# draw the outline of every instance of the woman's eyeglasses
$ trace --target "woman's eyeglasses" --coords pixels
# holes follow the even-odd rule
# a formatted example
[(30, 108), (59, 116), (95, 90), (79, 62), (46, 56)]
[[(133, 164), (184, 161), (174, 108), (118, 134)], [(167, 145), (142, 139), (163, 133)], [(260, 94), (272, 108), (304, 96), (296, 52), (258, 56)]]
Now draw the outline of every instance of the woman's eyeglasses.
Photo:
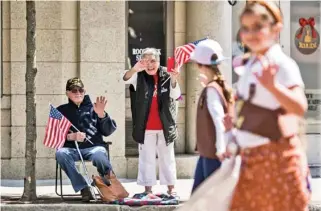
[(143, 59), (141, 60), (144, 65), (145, 63), (145, 65), (150, 63), (151, 64), (155, 64), (157, 61), (154, 59), (149, 60), (147, 59)]
[(80, 93), (84, 93), (84, 89), (82, 88), (78, 88), (80, 89), (72, 89), (71, 92), (75, 94), (78, 92)]

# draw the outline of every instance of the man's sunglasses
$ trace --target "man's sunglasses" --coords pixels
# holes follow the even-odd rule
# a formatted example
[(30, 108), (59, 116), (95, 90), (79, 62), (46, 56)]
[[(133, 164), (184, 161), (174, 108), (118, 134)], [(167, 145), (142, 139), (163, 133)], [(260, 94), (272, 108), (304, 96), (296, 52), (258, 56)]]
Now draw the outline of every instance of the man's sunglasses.
[(82, 88), (78, 88), (80, 89), (71, 89), (70, 91), (75, 94), (78, 92), (80, 93), (84, 93), (85, 90)]

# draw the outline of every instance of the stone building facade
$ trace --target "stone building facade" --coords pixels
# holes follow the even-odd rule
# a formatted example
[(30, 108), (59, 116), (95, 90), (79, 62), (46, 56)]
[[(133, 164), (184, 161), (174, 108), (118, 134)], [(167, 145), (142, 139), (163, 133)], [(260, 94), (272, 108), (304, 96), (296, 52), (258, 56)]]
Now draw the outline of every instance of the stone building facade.
[[(122, 82), (122, 74), (130, 67), (144, 45), (159, 45), (164, 66), (167, 57), (172, 56), (175, 47), (207, 36), (220, 42), (228, 57), (243, 53), (237, 40), (237, 33), (239, 28), (238, 15), (246, 2), (240, 1), (233, 7), (226, 1), (162, 1), (148, 2), (102, 1), (96, 2), (90, 1), (50, 1), (46, 2), (36, 1), (37, 23), (37, 65), (38, 71), (36, 81), (37, 119), (37, 179), (51, 179), (55, 177), (55, 151), (43, 146), (42, 141), (44, 137), (45, 127), (48, 120), (49, 102), (56, 106), (66, 102), (65, 83), (68, 78), (78, 76), (83, 79), (86, 89), (92, 99), (99, 95), (105, 95), (108, 99), (107, 111), (117, 121), (118, 130), (105, 141), (113, 141), (110, 152), (112, 165), (119, 177), (135, 178), (137, 174), (137, 147), (131, 137), (131, 117), (128, 88)], [(1, 1), (1, 36), (2, 40), (1, 63), (1, 179), (22, 179), (24, 175), (25, 133), (26, 117), (25, 113), (26, 29), (26, 13), (25, 2), (13, 1)], [(313, 166), (321, 165), (320, 122), (320, 93), (321, 85), (315, 79), (321, 77), (320, 46), (313, 54), (303, 54), (295, 49), (294, 35), (300, 27), (297, 17), (314, 15), (316, 23), (314, 27), (319, 33), (321, 8), (319, 2), (300, 2), (280, 1), (279, 4), (283, 11), (286, 24), (280, 38), (280, 42), (285, 51), (297, 60), (307, 85), (307, 94), (311, 94), (311, 110), (308, 114), (309, 163)], [(175, 147), (177, 158), (178, 178), (189, 178), (193, 176), (197, 156), (194, 152), (195, 138), (195, 118), (196, 104), (201, 88), (197, 79), (198, 74), (192, 65), (188, 64), (181, 71), (180, 83), (183, 94), (183, 100), (179, 102), (177, 120), (180, 138)], [(224, 71), (227, 80), (231, 85), (234, 80), (230, 63), (226, 63)]]

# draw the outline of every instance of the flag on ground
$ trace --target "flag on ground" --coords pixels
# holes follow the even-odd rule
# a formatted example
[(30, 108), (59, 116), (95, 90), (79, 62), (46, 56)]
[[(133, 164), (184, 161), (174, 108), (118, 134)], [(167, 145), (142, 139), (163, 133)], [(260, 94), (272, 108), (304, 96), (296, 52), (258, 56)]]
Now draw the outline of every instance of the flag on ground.
[(209, 38), (205, 38), (203, 39), (202, 39), (186, 44), (182, 46), (176, 47), (175, 50), (174, 54), (175, 60), (179, 68), (189, 60), (190, 58), (191, 53), (193, 52), (197, 44), (202, 41), (207, 39)]
[(67, 134), (71, 125), (72, 125), (70, 121), (65, 117), (55, 108), (51, 105), (50, 104), (50, 108), (49, 119), (46, 128), (46, 132), (44, 142), (43, 142), (45, 146), (52, 148), (58, 149), (60, 148), (64, 145)]

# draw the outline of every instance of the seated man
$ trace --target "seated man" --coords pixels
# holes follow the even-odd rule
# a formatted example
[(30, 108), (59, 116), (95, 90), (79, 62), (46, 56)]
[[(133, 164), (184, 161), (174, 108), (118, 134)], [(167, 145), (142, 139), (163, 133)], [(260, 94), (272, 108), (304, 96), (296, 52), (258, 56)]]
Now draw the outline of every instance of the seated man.
[(57, 109), (81, 132), (77, 132), (72, 126), (63, 147), (56, 151), (56, 157), (57, 161), (70, 179), (75, 192), (81, 191), (82, 199), (84, 202), (88, 202), (92, 197), (90, 190), (85, 179), (78, 171), (75, 165), (75, 161), (79, 161), (80, 157), (75, 145), (75, 141), (79, 142), (79, 148), (84, 160), (89, 160), (93, 162), (93, 165), (97, 167), (98, 173), (102, 176), (107, 175), (112, 169), (111, 165), (108, 159), (107, 152), (104, 146), (106, 145), (102, 136), (110, 136), (116, 129), (116, 122), (104, 111), (107, 101), (104, 97), (98, 97), (95, 104), (93, 105), (88, 95), (85, 95), (84, 85), (79, 78), (72, 78), (67, 81), (66, 88), (66, 92), (69, 102), (66, 104), (60, 105)]

